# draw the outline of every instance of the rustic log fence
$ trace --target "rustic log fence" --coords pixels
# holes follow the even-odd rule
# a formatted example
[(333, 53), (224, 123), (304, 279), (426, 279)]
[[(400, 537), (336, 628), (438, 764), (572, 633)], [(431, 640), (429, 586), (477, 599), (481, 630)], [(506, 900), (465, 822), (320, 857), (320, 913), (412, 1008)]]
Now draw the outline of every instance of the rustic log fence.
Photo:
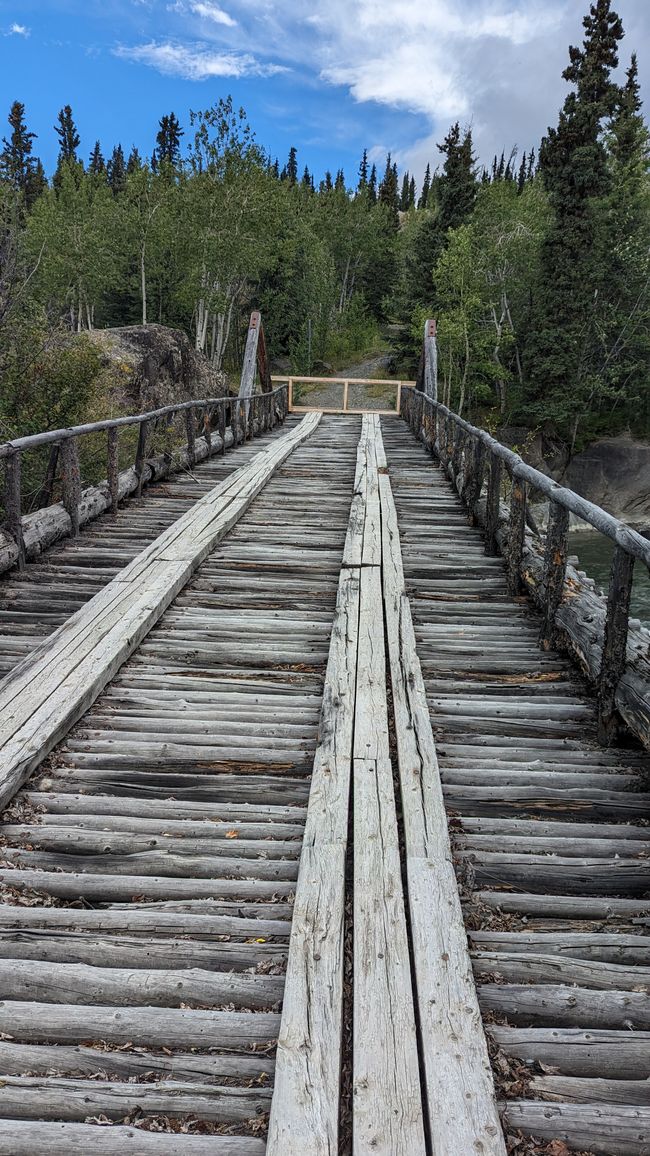
[[(650, 746), (650, 633), (637, 625), (630, 629), (629, 612), (635, 560), (641, 561), (650, 571), (650, 542), (626, 524), (524, 462), (520, 456), (419, 389), (402, 390), (400, 413), (420, 440), (438, 458), (466, 504), (473, 521), (484, 526), (486, 553), (505, 555), (510, 592), (531, 592), (543, 615), (540, 643), (545, 650), (557, 643), (570, 651), (597, 687), (599, 714), (599, 741), (610, 746), (617, 731), (617, 712), (646, 746)], [(606, 606), (568, 565), (569, 517), (572, 513), (613, 542), (615, 549)], [(549, 503), (549, 523), (542, 547), (537, 534), (528, 531), (531, 520), (528, 507), (531, 490), (540, 493)], [(504, 471), (510, 479), (510, 501), (507, 507), (501, 500)]]
[[(193, 467), (197, 462), (267, 431), (284, 420), (288, 411), (288, 387), (284, 385), (244, 397), (225, 396), (177, 403), (137, 415), (99, 421), (18, 438), (0, 445), (0, 460), (4, 474), (4, 533), (0, 533), (0, 573), (14, 565), (24, 568), (27, 559), (37, 556), (48, 544), (67, 534), (78, 535), (80, 526), (108, 510), (116, 515), (119, 501), (133, 493), (139, 496), (147, 482), (158, 481), (172, 472)], [(49, 458), (37, 509), (25, 515), (21, 479), (23, 456), (49, 446)], [(106, 480), (82, 490), (80, 459), (80, 441), (105, 433)], [(120, 434), (127, 431), (138, 431), (132, 465), (119, 471)], [(174, 437), (173, 422), (178, 419), (184, 423), (184, 436), (179, 441)], [(51, 504), (56, 482), (61, 486), (61, 502)], [(162, 436), (163, 452), (157, 452), (154, 444), (157, 435)]]

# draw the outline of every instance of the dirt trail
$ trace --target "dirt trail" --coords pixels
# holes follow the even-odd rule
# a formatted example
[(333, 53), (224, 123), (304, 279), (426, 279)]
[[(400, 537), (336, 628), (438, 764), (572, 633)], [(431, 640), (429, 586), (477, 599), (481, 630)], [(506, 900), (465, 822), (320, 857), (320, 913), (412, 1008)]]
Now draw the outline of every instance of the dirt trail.
[[(348, 408), (385, 409), (394, 407), (396, 396), (396, 382), (387, 378), (385, 383), (375, 386), (349, 385)], [(381, 378), (388, 372), (391, 360), (389, 353), (368, 358), (340, 370), (333, 376), (337, 379), (356, 378), (370, 379)], [(330, 408), (340, 408), (343, 403), (343, 385), (327, 385), (301, 386), (300, 404)]]

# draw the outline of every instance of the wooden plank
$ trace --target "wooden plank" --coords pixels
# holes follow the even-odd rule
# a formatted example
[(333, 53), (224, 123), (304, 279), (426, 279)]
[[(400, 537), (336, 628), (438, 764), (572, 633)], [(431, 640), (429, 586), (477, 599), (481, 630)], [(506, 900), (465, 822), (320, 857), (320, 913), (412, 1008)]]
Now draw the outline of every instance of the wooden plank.
[(362, 433), (357, 455), (357, 480), (352, 501), (323, 692), (319, 744), (316, 750), (295, 899), (281, 1025), (278, 1039), (274, 1095), (271, 1108), (267, 1149), (268, 1156), (332, 1156), (338, 1145), (340, 1067), (342, 1042), (345, 872), (357, 664), (360, 581), (359, 574), (365, 519), (365, 437)]
[(389, 476), (380, 476), (383, 556), (383, 589), (405, 839), (409, 905), (429, 1130), (434, 1152), (481, 1152), (502, 1156), (505, 1150), (452, 859), (438, 763), (408, 597), (405, 590), (398, 523)]
[(619, 1156), (646, 1156), (650, 1148), (650, 1106), (625, 1106), (613, 1104), (553, 1104), (531, 1101), (522, 1101), (504, 1104), (504, 1116), (506, 1124), (510, 1129), (523, 1131), (545, 1140), (565, 1141), (574, 1149), (584, 1150), (602, 1156), (612, 1156), (613, 1151)]
[(320, 415), (313, 415), (253, 459), (205, 497), (148, 548), (13, 672), (0, 693), (0, 751), (3, 763), (0, 778), (0, 806), (4, 807), (18, 788), (92, 702), (139, 643), (223, 535), (244, 512), (274, 471), (318, 425)]

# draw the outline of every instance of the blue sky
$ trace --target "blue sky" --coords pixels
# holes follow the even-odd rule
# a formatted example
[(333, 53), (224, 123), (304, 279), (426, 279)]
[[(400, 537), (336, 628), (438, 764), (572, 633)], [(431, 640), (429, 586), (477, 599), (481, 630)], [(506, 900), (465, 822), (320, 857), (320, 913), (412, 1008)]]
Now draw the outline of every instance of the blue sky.
[[(387, 150), (420, 178), (427, 160), (438, 162), (437, 146), (453, 119), (472, 126), (479, 156), (487, 162), (496, 149), (535, 146), (548, 125), (555, 122), (566, 88), (561, 78), (569, 43), (581, 40), (581, 19), (589, 0), (312, 0), (307, 4), (298, 0), (0, 0), (0, 116), (16, 98), (26, 104), (29, 127), (39, 135), (35, 149), (50, 170), (56, 158), (55, 117), (62, 105), (71, 103), (86, 158), (98, 136), (106, 153), (116, 141), (150, 154), (160, 115), (173, 110), (187, 128), (189, 109), (205, 108), (228, 93), (245, 108), (260, 143), (283, 162), (292, 143), (298, 147), (300, 168), (306, 163), (320, 177), (326, 169), (342, 167), (352, 184), (364, 146), (381, 166)], [(628, 32), (622, 48), (623, 63), (637, 50), (645, 91), (650, 73), (650, 3), (646, 0), (621, 0), (615, 5)]]

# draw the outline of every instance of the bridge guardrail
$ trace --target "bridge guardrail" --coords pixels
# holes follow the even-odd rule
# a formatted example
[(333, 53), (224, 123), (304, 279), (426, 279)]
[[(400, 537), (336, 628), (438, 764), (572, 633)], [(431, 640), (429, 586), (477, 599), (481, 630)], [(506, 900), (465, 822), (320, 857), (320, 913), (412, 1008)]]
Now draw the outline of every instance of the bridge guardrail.
[[(522, 458), (483, 430), (474, 426), (431, 396), (416, 388), (402, 391), (400, 413), (415, 433), (440, 459), (469, 508), (473, 521), (483, 521), (487, 553), (505, 552), (510, 590), (514, 595), (532, 586), (544, 616), (540, 642), (546, 649), (558, 640), (557, 615), (564, 597), (567, 571), (569, 516), (571, 512), (614, 542), (615, 546), (600, 653), (596, 664), (583, 646), (582, 661), (598, 684), (599, 740), (609, 745), (616, 731), (616, 708), (647, 745), (650, 740), (650, 677), (645, 688), (645, 703), (630, 702), (630, 708), (621, 710), (620, 690), (628, 659), (629, 612), (635, 560), (639, 559), (650, 571), (650, 541), (618, 519), (524, 462)], [(528, 491), (534, 489), (549, 500), (549, 520), (540, 580), (531, 582), (530, 553), (526, 548)], [(511, 480), (511, 498), (507, 518), (507, 531), (502, 534), (501, 489), (504, 467)], [(486, 473), (488, 481), (484, 507), (479, 509)]]
[[(273, 388), (266, 367), (264, 340), (255, 349), (263, 389), (262, 393), (253, 393), (255, 365), (245, 366), (248, 393), (236, 397), (231, 395), (176, 403), (140, 414), (98, 421), (17, 438), (0, 445), (0, 463), (4, 468), (4, 531), (15, 549), (0, 550), (0, 572), (16, 563), (23, 570), (26, 560), (26, 521), (51, 506), (56, 481), (61, 485), (63, 507), (69, 519), (68, 532), (76, 536), (82, 523), (107, 510), (116, 515), (119, 499), (134, 491), (139, 497), (146, 478), (159, 480), (175, 470), (192, 466), (217, 451), (213, 446), (213, 433), (218, 433), (220, 451), (225, 453), (227, 429), (231, 430), (232, 444), (236, 445), (284, 420), (288, 411), (288, 388), (286, 384)], [(94, 488), (93, 500), (83, 501), (90, 491), (82, 491), (79, 445), (80, 439), (103, 432), (107, 434), (105, 451), (106, 479)], [(26, 518), (23, 514), (22, 455), (50, 446), (50, 454), (37, 506)], [(119, 442), (120, 430), (137, 427), (138, 434), (132, 464), (127, 470), (119, 471)], [(184, 420), (184, 443), (174, 446), (173, 421), (180, 417)], [(162, 431), (163, 452), (151, 457), (153, 438), (158, 430)], [(255, 314), (258, 332), (262, 332), (259, 314)]]

